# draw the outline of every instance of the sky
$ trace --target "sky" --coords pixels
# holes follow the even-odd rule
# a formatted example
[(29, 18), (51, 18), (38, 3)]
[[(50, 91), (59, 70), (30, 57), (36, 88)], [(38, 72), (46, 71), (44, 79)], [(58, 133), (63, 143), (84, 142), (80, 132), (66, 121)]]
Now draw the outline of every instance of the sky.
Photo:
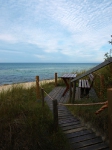
[(99, 63), (104, 61), (104, 54), (111, 51), (112, 45), (107, 42), (111, 40), (112, 30), (112, 0), (0, 0), (0, 63), (15, 62), (27, 62), (31, 63), (35, 62), (40, 63)]

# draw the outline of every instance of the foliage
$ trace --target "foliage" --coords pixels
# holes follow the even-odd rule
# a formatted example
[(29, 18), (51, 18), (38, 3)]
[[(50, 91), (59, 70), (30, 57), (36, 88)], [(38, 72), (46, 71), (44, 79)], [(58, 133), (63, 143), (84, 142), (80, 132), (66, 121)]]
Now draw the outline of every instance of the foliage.
[(106, 54), (105, 52), (104, 59), (105, 61), (109, 59), (111, 56), (108, 52)]
[[(32, 87), (28, 89), (23, 89), (25, 88), (18, 86), (20, 87), (14, 87), (10, 90), (6, 91), (8, 92), (2, 91), (0, 94), (0, 145), (0, 149), (3, 150), (35, 150), (40, 149), (47, 150), (58, 150), (63, 149), (67, 150), (69, 149), (67, 144), (64, 144), (68, 142), (67, 141), (62, 132), (60, 129), (57, 133), (54, 132), (53, 127), (53, 120), (52, 115), (47, 105), (45, 103), (45, 107), (43, 109), (42, 106), (41, 101), (36, 101), (36, 88)], [(47, 84), (46, 82), (46, 86), (44, 85), (45, 90), (51, 90), (54, 86), (53, 82), (52, 84)]]
[[(111, 53), (110, 55), (107, 51), (107, 53), (105, 53), (104, 58), (105, 61), (109, 59), (111, 57)], [(112, 38), (111, 41), (109, 41), (109, 44), (112, 44)], [(112, 49), (110, 49), (110, 54), (112, 50)], [(112, 35), (110, 36), (112, 37)]]

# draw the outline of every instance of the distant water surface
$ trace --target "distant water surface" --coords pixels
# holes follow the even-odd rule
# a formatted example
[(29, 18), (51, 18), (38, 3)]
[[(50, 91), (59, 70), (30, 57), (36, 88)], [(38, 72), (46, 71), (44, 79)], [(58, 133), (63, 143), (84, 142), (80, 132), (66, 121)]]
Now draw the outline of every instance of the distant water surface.
[(60, 76), (64, 73), (69, 73), (84, 70), (89, 70), (99, 64), (97, 63), (0, 63), (0, 85), (6, 84), (19, 83), (24, 82), (28, 82), (35, 81), (35, 76), (39, 75), (40, 80), (47, 79), (53, 79), (54, 77), (54, 73), (57, 72), (58, 74), (58, 76)]

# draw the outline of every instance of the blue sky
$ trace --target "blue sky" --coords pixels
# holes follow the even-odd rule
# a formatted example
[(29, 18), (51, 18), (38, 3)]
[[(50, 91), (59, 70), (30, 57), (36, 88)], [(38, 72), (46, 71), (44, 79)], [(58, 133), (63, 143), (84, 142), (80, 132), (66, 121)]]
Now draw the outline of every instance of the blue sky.
[(108, 42), (111, 38), (112, 30), (112, 0), (0, 0), (0, 62), (58, 62), (76, 63), (96, 62), (100, 62), (104, 61), (104, 53), (109, 52), (112, 47)]

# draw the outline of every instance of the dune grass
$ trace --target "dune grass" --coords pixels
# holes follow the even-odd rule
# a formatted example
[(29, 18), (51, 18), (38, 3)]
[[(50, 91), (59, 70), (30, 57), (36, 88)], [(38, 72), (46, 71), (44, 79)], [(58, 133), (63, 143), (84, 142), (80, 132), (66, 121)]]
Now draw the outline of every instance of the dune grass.
[[(42, 108), (41, 100), (39, 101), (36, 100), (36, 89), (33, 85), (30, 89), (26, 89), (21, 86), (17, 86), (7, 91), (2, 91), (0, 94), (0, 145), (0, 149), (3, 150), (36, 150), (40, 149), (45, 150), (60, 150), (62, 149), (69, 150), (69, 145), (60, 128), (59, 129), (57, 133), (54, 132), (53, 125), (53, 118), (51, 113), (46, 103), (44, 108)], [(48, 83), (43, 84), (44, 89), (48, 92), (54, 87), (54, 83)]]

